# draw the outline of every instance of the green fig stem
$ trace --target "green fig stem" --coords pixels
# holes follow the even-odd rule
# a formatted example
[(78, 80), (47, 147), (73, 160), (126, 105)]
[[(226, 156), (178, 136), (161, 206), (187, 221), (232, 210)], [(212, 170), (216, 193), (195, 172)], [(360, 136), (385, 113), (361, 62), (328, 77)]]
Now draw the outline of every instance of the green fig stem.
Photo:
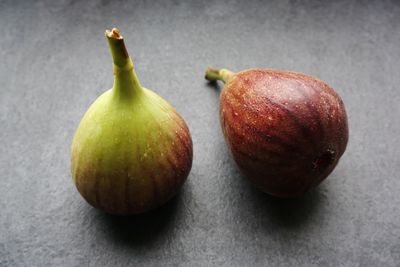
[(235, 75), (235, 73), (227, 69), (217, 69), (208, 67), (206, 71), (205, 78), (210, 81), (222, 80), (225, 84), (226, 83)]
[(114, 65), (114, 83), (113, 90), (118, 94), (123, 97), (127, 97), (128, 98), (137, 94), (141, 92), (142, 88), (135, 72), (133, 63), (129, 55), (125, 46), (123, 37), (120, 32), (117, 28), (114, 28), (110, 31), (106, 29), (105, 35), (108, 41), (108, 42)]

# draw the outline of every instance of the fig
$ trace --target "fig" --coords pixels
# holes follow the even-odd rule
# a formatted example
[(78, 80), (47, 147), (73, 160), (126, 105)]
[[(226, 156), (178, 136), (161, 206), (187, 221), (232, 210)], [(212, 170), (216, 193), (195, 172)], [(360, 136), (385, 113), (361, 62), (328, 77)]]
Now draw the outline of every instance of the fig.
[(152, 91), (142, 87), (137, 77), (132, 61), (127, 52), (123, 38), (118, 29), (113, 29), (105, 32), (113, 59), (114, 67), (114, 83), (112, 88), (97, 98), (84, 115), (74, 136), (71, 151), (71, 168), (73, 180), (79, 192), (89, 204), (108, 213), (124, 215), (142, 213), (155, 208), (165, 203), (176, 194), (185, 181), (190, 171), (192, 163), (192, 139), (186, 123), (173, 107), (165, 100)]
[(346, 148), (348, 140), (348, 126), (347, 117), (344, 105), (338, 94), (324, 82), (316, 78), (300, 73), (268, 69), (250, 69), (235, 73), (226, 69), (217, 69), (209, 68), (206, 72), (206, 78), (210, 81), (222, 80), (225, 84), (220, 96), (220, 121), (225, 139), (232, 153), (234, 160), (245, 176), (264, 192), (277, 197), (298, 197), (319, 184), (332, 172)]

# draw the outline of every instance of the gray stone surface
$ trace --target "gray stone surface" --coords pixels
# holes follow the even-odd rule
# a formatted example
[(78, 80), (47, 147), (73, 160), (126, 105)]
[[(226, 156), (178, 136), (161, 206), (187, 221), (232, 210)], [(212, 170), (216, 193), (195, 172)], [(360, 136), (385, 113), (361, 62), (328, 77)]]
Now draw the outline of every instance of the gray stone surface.
[[(207, 1), (152, 1), (132, 3), (115, 1), (4, 1), (0, 2), (0, 171), (0, 266), (262, 266), (400, 266), (400, 155), (400, 104), (400, 5), (398, 1), (334, 1), (325, 3), (310, 1)], [(121, 29), (143, 85), (154, 90), (173, 104), (186, 120), (191, 130), (194, 143), (194, 163), (189, 179), (178, 196), (165, 207), (147, 215), (127, 218), (113, 217), (91, 208), (79, 195), (70, 179), (69, 152), (72, 137), (81, 117), (92, 101), (112, 85), (112, 64), (103, 32), (114, 25)], [(291, 200), (278, 200), (259, 193), (238, 172), (226, 148), (219, 125), (218, 110), (218, 90), (203, 79), (204, 69), (210, 65), (239, 71), (250, 67), (266, 67), (294, 70), (317, 76), (335, 88), (344, 100), (349, 115), (350, 137), (348, 148), (334, 172), (322, 185), (301, 199)]]

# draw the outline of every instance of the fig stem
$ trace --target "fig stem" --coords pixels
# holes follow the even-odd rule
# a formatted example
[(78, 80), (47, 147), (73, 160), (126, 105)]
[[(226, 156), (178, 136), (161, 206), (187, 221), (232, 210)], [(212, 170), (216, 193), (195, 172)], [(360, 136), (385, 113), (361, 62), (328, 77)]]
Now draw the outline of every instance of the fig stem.
[(114, 28), (110, 31), (106, 29), (105, 35), (108, 41), (109, 46), (113, 61), (114, 65), (114, 84), (113, 88), (117, 94), (128, 96), (132, 96), (142, 90), (140, 82), (135, 72), (133, 63), (127, 51), (124, 41), (123, 37), (120, 32), (117, 28)]
[(206, 71), (205, 78), (210, 81), (213, 81), (220, 80), (226, 83), (235, 75), (235, 73), (227, 69), (217, 69), (209, 67)]

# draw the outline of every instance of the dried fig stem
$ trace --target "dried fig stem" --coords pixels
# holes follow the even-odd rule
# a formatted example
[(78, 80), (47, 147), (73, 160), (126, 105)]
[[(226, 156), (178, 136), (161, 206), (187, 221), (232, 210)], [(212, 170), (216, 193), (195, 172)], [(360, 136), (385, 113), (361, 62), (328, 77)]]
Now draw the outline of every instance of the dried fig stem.
[(206, 71), (205, 78), (210, 81), (222, 80), (225, 84), (226, 83), (234, 76), (234, 73), (232, 71), (225, 69), (219, 69), (211, 68), (209, 67)]

